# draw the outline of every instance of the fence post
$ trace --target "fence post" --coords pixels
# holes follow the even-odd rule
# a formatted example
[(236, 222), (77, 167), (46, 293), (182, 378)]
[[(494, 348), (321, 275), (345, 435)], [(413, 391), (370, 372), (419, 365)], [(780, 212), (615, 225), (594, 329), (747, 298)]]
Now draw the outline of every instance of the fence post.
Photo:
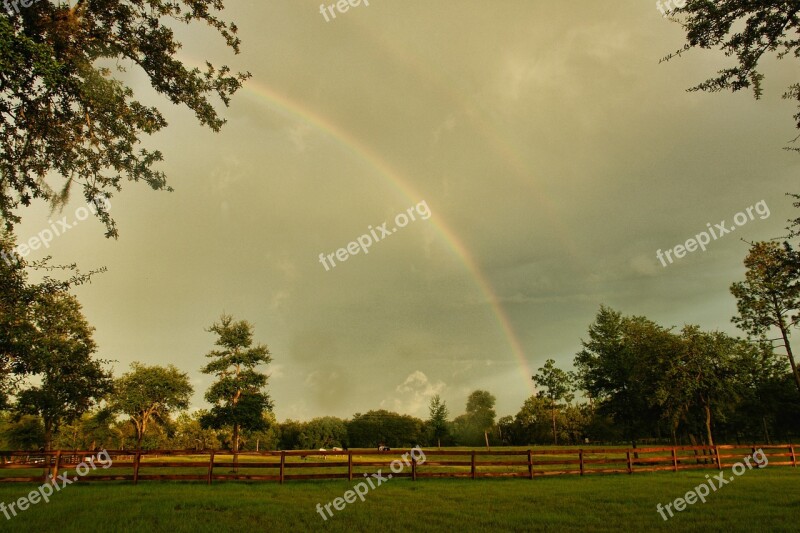
[(797, 467), (797, 463), (795, 450), (793, 444), (789, 445), (793, 466), (793, 467)]
[(141, 451), (137, 450), (134, 455), (133, 476), (133, 481), (134, 485), (138, 485), (139, 471), (140, 465)]
[(533, 471), (532, 456), (532, 452), (529, 448), (528, 453), (528, 462), (529, 478), (533, 480)]
[(632, 468), (631, 453), (629, 449), (628, 451), (626, 451), (627, 464), (627, 468), (628, 474), (632, 474)]
[(212, 484), (215, 454), (214, 450), (211, 450), (210, 452), (208, 469), (207, 476), (207, 484), (210, 485)]
[(417, 463), (416, 458), (412, 457), (411, 456), (412, 462), (412, 481), (417, 481)]
[(721, 460), (719, 454), (719, 450), (718, 446), (714, 445), (714, 451), (716, 459), (717, 466), (719, 470), (722, 470)]
[[(286, 453), (285, 451), (281, 451), (280, 472), (280, 484), (284, 484), (285, 474), (285, 465)], [(347, 451), (351, 454), (353, 452)]]
[(353, 481), (353, 468), (352, 455), (352, 451), (348, 450), (348, 477), (349, 481)]
[(584, 474), (584, 453), (583, 449), (579, 449), (579, 461), (580, 475), (583, 476)]
[(677, 457), (676, 448), (673, 446), (671, 450), (672, 453), (673, 471), (676, 472), (678, 471), (678, 462)]
[(476, 479), (476, 459), (475, 450), (472, 450), (471, 455), (471, 476), (473, 480)]

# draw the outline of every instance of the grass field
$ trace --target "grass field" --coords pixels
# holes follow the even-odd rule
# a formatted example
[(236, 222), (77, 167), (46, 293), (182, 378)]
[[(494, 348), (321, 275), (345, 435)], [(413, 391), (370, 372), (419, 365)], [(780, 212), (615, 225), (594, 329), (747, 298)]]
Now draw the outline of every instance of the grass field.
[[(656, 511), (656, 503), (667, 504), (705, 481), (706, 471), (647, 473), (624, 475), (567, 476), (527, 479), (433, 479), (414, 482), (407, 479), (390, 480), (366, 494), (366, 501), (354, 501), (325, 522), (316, 511), (316, 503), (328, 503), (353, 487), (357, 481), (320, 481), (288, 483), (282, 486), (274, 483), (221, 482), (209, 487), (199, 483), (155, 482), (134, 486), (124, 483), (74, 484), (53, 495), (49, 504), (41, 502), (7, 521), (0, 513), (0, 531), (39, 531), (50, 530), (83, 532), (104, 531), (180, 532), (215, 531), (580, 531), (796, 531), (800, 498), (800, 470), (789, 467), (753, 469), (708, 496), (706, 503), (698, 502), (665, 522)], [(0, 484), (0, 501), (10, 503), (35, 488), (35, 484)]]

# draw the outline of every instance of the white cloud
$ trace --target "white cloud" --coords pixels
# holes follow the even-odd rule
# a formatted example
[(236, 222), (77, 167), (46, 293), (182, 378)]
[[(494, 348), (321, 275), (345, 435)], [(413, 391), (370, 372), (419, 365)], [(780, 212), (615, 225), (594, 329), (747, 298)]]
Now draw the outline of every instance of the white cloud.
[(404, 382), (397, 386), (395, 390), (397, 394), (381, 402), (381, 407), (389, 409), (401, 413), (405, 413), (424, 418), (427, 414), (427, 406), (432, 396), (437, 394), (441, 394), (446, 388), (446, 384), (441, 381), (432, 383), (426, 375), (421, 371), (417, 370), (409, 375)]

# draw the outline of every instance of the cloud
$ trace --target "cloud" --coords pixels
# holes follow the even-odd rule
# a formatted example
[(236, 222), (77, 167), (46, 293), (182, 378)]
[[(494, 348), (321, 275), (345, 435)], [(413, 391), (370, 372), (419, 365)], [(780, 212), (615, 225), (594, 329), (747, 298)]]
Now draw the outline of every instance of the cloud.
[(381, 402), (381, 407), (393, 410), (402, 414), (404, 413), (416, 416), (423, 417), (427, 415), (426, 409), (431, 397), (437, 394), (441, 394), (447, 387), (445, 383), (441, 381), (432, 383), (426, 375), (421, 371), (417, 370), (408, 375), (406, 379), (401, 384), (396, 387), (395, 391), (397, 394)]

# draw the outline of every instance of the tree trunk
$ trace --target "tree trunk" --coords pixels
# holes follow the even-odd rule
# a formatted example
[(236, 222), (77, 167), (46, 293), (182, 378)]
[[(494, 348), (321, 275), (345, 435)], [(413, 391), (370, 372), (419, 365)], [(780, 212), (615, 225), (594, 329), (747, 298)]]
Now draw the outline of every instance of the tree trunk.
[(238, 472), (238, 462), (239, 440), (239, 425), (237, 422), (233, 427), (233, 441), (234, 463), (234, 472)]
[(45, 435), (44, 433), (45, 441), (45, 451), (51, 451), (52, 441), (53, 425), (52, 421), (45, 421)]
[(767, 445), (771, 445), (770, 437), (769, 435), (767, 423), (766, 418), (765, 416), (762, 416), (763, 427)]
[[(689, 433), (689, 437), (691, 445), (691, 446), (695, 447), (697, 446), (697, 442), (695, 437), (693, 433)], [(696, 460), (697, 464), (701, 464), (701, 460), (697, 457), (699, 454), (696, 448), (693, 451), (696, 458)]]
[(712, 415), (709, 403), (706, 402), (704, 408), (705, 406), (705, 412), (706, 416), (705, 421), (705, 425), (707, 433), (708, 445), (710, 446), (714, 446), (714, 442), (712, 434), (711, 425)]
[(437, 437), (438, 449), (441, 450), (441, 440), (442, 439), (438, 438)]
[(487, 450), (490, 450), (488, 435), (488, 431), (484, 431), (485, 440), (486, 444)]
[(790, 363), (794, 379), (799, 392), (800, 392), (800, 377), (790, 344), (787, 330), (782, 316), (780, 315), (779, 326)]
[(552, 411), (552, 421), (553, 431), (554, 441), (554, 445), (557, 445), (557, 439), (556, 418), (556, 413), (555, 402), (553, 402)]

